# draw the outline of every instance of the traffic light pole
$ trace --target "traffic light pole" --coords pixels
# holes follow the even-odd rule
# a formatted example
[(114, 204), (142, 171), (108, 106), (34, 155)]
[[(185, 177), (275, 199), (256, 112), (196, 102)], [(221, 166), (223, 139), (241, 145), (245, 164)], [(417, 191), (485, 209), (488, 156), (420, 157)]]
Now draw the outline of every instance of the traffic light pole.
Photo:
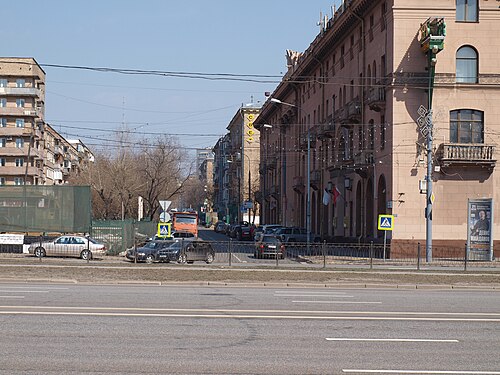
[(427, 160), (426, 191), (426, 210), (425, 214), (426, 220), (426, 262), (432, 262), (432, 220), (433, 198), (432, 182), (433, 162), (433, 123), (432, 102), (435, 71), (435, 53), (431, 48), (428, 52), (429, 60), (428, 68), (429, 68), (428, 106), (428, 116), (429, 120), (428, 124), (427, 143)]

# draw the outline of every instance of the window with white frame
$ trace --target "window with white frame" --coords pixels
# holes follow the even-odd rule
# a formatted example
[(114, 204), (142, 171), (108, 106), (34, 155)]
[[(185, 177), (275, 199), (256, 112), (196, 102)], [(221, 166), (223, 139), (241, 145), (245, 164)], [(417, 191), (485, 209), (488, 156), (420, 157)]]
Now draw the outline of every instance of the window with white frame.
[(456, 83), (478, 83), (478, 53), (473, 47), (469, 46), (463, 46), (457, 50), (456, 55)]
[(0, 147), (6, 147), (6, 138), (0, 138)]
[(478, 0), (456, 0), (456, 21), (465, 22), (478, 22)]
[(17, 98), (19, 99), (16, 99), (16, 107), (19, 108), (24, 108), (25, 106), (25, 99), (21, 98)]
[(23, 148), (24, 146), (24, 139), (22, 138), (16, 138), (16, 148)]
[(5, 177), (0, 177), (0, 185), (5, 185), (6, 181)]
[(15, 162), (16, 167), (22, 167), (24, 164), (24, 159), (22, 158), (17, 158), (16, 157)]
[(24, 128), (25, 126), (25, 120), (22, 118), (17, 118), (16, 121), (16, 127), (19, 128)]
[(2, 166), (2, 167), (6, 165), (6, 158), (0, 158), (0, 166)]
[(16, 82), (16, 87), (20, 88), (25, 87), (25, 79), (17, 79)]
[(3, 78), (0, 78), (0, 87), (7, 87), (7, 83), (8, 83), (7, 79)]
[(7, 125), (7, 119), (5, 118), (0, 118), (0, 127), (6, 127)]
[(7, 105), (7, 99), (5, 98), (0, 98), (0, 107), (6, 107)]
[(14, 180), (14, 184), (17, 185), (24, 185), (24, 178), (20, 177), (15, 177)]

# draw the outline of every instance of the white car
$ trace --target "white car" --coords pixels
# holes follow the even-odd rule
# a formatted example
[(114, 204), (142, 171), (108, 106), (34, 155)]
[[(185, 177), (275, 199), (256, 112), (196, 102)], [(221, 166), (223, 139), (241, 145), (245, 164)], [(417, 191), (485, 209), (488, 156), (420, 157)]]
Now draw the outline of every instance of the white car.
[(106, 249), (105, 245), (97, 242), (97, 241), (89, 237), (70, 235), (66, 235), (59, 237), (52, 241), (35, 242), (30, 245), (28, 249), (28, 253), (38, 257), (42, 257), (50, 255), (63, 256), (76, 256), (86, 260), (92, 259), (93, 257), (105, 255)]
[(260, 227), (262, 229), (255, 233), (254, 238), (255, 242), (260, 242), (264, 236), (265, 235), (270, 235), (274, 233), (278, 229), (282, 228), (282, 225), (276, 224), (267, 224)]

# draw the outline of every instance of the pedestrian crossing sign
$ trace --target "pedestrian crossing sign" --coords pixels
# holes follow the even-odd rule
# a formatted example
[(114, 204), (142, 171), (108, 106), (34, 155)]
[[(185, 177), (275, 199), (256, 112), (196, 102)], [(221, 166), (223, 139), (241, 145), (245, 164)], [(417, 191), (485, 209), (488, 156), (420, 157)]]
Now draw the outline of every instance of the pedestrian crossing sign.
[(157, 236), (162, 238), (169, 237), (170, 237), (171, 233), (171, 223), (158, 223), (158, 225)]
[(379, 215), (378, 218), (378, 230), (388, 230), (392, 231), (394, 226), (394, 216), (392, 215)]

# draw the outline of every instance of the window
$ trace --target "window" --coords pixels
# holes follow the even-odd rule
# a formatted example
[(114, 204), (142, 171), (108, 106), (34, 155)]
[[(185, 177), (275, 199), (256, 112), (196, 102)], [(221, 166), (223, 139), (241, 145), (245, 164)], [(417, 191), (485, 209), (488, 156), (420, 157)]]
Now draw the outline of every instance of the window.
[(355, 40), (354, 35), (351, 35), (350, 42), (351, 46), (350, 51), (350, 59), (352, 60), (354, 57)]
[(4, 158), (0, 158), (0, 166), (2, 166), (2, 167), (6, 165), (6, 159)]
[(6, 147), (6, 138), (0, 138), (0, 147)]
[(24, 128), (25, 126), (25, 120), (21, 118), (17, 118), (16, 121), (16, 127), (19, 128)]
[(368, 30), (369, 38), (370, 43), (373, 39), (373, 35), (374, 21), (374, 15), (372, 14), (369, 19), (369, 32)]
[(24, 159), (20, 158), (16, 158), (15, 161), (16, 168), (17, 167), (22, 167), (24, 164)]
[(332, 61), (332, 76), (335, 76), (335, 68), (336, 60), (336, 56), (337, 55), (333, 54)]
[(16, 107), (19, 108), (23, 108), (25, 105), (25, 99), (16, 99)]
[(344, 60), (345, 50), (345, 46), (343, 45), (341, 46), (340, 55), (340, 68), (342, 69), (344, 66)]
[(369, 123), (368, 133), (369, 137), (369, 150), (374, 150), (375, 140), (375, 129), (374, 120), (370, 120)]
[(25, 79), (17, 79), (16, 82), (16, 87), (19, 88), (25, 87)]
[(6, 127), (7, 125), (7, 119), (5, 118), (0, 118), (0, 127)]
[(457, 50), (456, 57), (456, 83), (478, 83), (478, 57), (477, 53), (475, 49), (469, 46), (463, 46)]
[(5, 177), (0, 177), (0, 185), (5, 185), (6, 181)]
[(385, 22), (385, 14), (387, 10), (387, 6), (385, 2), (383, 4), (382, 2), (381, 13), (381, 20), (380, 25), (381, 23), (381, 31), (385, 30), (386, 23)]
[(16, 147), (19, 148), (23, 148), (24, 146), (24, 139), (22, 138), (16, 138)]
[(450, 111), (450, 142), (455, 143), (484, 143), (484, 133), (483, 112), (469, 109), (462, 109)]
[(0, 98), (0, 107), (6, 107), (7, 105), (7, 99), (5, 98)]
[(1, 78), (0, 81), (0, 87), (7, 87), (7, 79)]
[(478, 4), (477, 0), (456, 0), (456, 21), (467, 22), (478, 22)]
[(24, 179), (21, 177), (15, 177), (14, 180), (14, 184), (17, 185), (24, 185)]

